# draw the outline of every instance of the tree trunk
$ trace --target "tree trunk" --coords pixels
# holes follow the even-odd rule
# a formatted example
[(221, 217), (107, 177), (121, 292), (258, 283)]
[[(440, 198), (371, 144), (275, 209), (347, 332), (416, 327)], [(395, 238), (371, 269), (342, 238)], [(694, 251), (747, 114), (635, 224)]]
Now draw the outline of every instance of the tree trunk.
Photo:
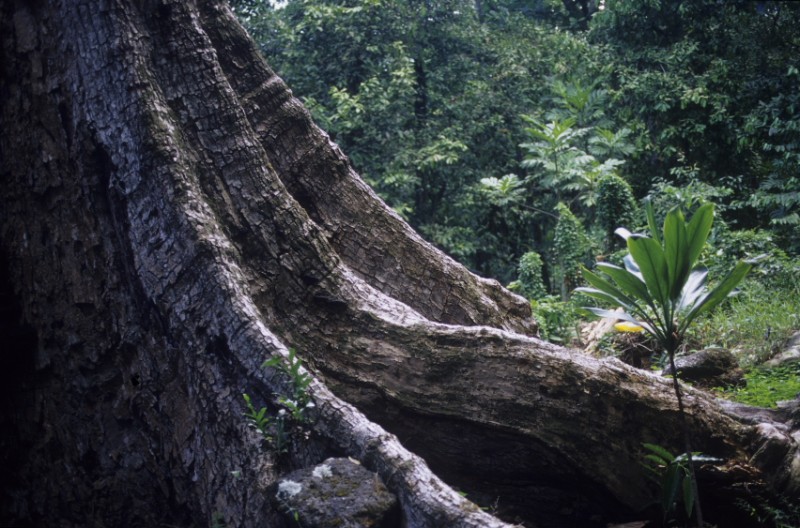
[[(677, 412), (668, 381), (611, 360), (600, 361), (537, 340), (526, 302), (491, 281), (480, 279), (423, 241), (358, 178), (347, 160), (259, 56), (224, 2), (157, 0), (0, 1), (2, 135), (0, 139), (1, 328), (5, 330), (2, 434), (4, 478), (0, 524), (40, 526), (118, 526), (207, 525), (215, 518), (230, 526), (282, 526), (265, 490), (286, 470), (319, 462), (330, 455), (351, 456), (378, 473), (400, 500), (406, 526), (505, 526), (449, 487), (465, 490), (471, 499), (497, 505), (500, 516), (538, 526), (594, 526), (630, 515), (654, 498), (640, 467), (640, 442), (681, 446)], [(779, 413), (724, 406), (705, 393), (686, 388), (686, 402), (695, 448), (726, 459), (725, 466), (700, 473), (700, 486), (727, 498), (746, 483), (764, 495), (800, 496), (800, 461), (791, 423)], [(295, 437), (287, 457), (263, 448), (243, 417), (242, 391), (274, 411), (278, 395), (290, 392), (290, 382), (277, 370), (260, 368), (267, 357), (286, 354), (291, 345), (316, 376), (310, 390), (315, 404), (308, 437)]]

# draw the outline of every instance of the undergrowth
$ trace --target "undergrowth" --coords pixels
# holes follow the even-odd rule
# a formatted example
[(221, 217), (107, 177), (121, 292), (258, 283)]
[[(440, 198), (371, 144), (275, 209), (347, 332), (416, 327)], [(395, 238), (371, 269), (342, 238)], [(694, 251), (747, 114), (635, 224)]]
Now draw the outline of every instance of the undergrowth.
[(800, 285), (790, 276), (788, 281), (780, 285), (773, 282), (765, 284), (759, 281), (751, 280), (746, 282), (738, 295), (731, 298), (722, 309), (697, 321), (693, 330), (694, 340), (708, 346), (718, 346), (731, 350), (744, 368), (761, 364), (772, 357), (781, 350), (792, 334), (800, 329)]
[(582, 312), (574, 297), (568, 301), (564, 302), (557, 296), (546, 296), (531, 300), (532, 315), (539, 325), (540, 337), (545, 340), (564, 345), (569, 345), (571, 340), (575, 338), (578, 333), (578, 324), (582, 316)]
[(772, 368), (762, 367), (754, 368), (745, 374), (746, 386), (721, 389), (721, 396), (738, 402), (760, 407), (775, 408), (778, 401), (794, 399), (800, 395), (800, 363), (795, 363)]

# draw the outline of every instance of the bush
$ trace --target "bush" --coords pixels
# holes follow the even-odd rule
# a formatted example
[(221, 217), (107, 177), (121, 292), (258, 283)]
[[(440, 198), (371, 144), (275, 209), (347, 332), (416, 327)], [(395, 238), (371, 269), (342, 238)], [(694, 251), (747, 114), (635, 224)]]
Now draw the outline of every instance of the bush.
[(769, 359), (779, 351), (793, 333), (800, 328), (800, 281), (784, 280), (780, 282), (770, 279), (766, 286), (763, 278), (754, 273), (742, 285), (738, 294), (727, 301), (720, 310), (697, 320), (692, 332), (692, 339), (707, 346), (716, 345), (729, 349), (735, 354), (742, 365), (757, 365)]
[(582, 264), (586, 263), (590, 252), (591, 244), (580, 221), (565, 204), (559, 203), (556, 208), (559, 216), (555, 229), (554, 238), (554, 249), (557, 262), (556, 278), (561, 294), (561, 300), (566, 301), (571, 291), (582, 282), (580, 269)]
[(539, 324), (540, 337), (545, 340), (561, 344), (566, 344), (577, 335), (577, 327), (581, 311), (573, 301), (561, 301), (558, 296), (546, 296), (531, 301), (533, 316)]
[(713, 276), (725, 272), (733, 259), (745, 259), (757, 257), (762, 257), (750, 277), (757, 280), (762, 284), (780, 287), (800, 284), (800, 266), (794, 261), (780, 248), (775, 243), (774, 236), (771, 232), (762, 230), (747, 230), (731, 231), (724, 229), (716, 234), (711, 250), (703, 258)]
[(539, 254), (535, 252), (526, 252), (520, 259), (518, 267), (518, 280), (509, 285), (510, 289), (516, 291), (530, 299), (536, 299), (544, 297), (547, 293), (542, 274), (543, 266), (543, 262)]
[(606, 252), (616, 247), (624, 247), (624, 241), (614, 236), (615, 229), (620, 226), (632, 226), (635, 222), (635, 216), (637, 208), (631, 187), (625, 180), (615, 174), (607, 174), (598, 181), (597, 216), (597, 223), (603, 234)]

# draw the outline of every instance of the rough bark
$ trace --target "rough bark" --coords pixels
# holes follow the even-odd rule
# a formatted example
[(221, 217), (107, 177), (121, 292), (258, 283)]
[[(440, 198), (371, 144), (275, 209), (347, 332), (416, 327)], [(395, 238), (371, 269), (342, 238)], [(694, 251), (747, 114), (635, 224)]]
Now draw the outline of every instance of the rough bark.
[[(219, 515), (230, 526), (281, 525), (263, 492), (286, 469), (317, 463), (331, 455), (351, 456), (378, 473), (399, 498), (407, 526), (504, 526), (447, 486), (457, 486), (478, 501), (498, 502), (500, 513), (543, 526), (590, 526), (627, 515), (653, 498), (638, 463), (641, 441), (679, 447), (676, 409), (668, 381), (612, 361), (598, 361), (529, 336), (535, 329), (523, 300), (477, 277), (423, 241), (373, 194), (279, 78), (267, 67), (224, 3), (169, 0), (38, 2), (1, 0), (0, 246), (6, 287), (0, 288), (5, 323), (17, 336), (2, 356), (9, 383), (3, 398), (3, 464), (7, 469), (0, 523), (75, 526), (200, 525)], [(796, 424), (777, 414), (721, 405), (703, 392), (686, 390), (695, 448), (726, 459), (726, 467), (705, 472), (706, 487), (728, 491), (746, 483), (766, 494), (800, 495)], [(287, 459), (263, 449), (242, 418), (242, 391), (274, 408), (277, 394), (288, 392), (287, 380), (261, 362), (293, 345), (317, 377), (311, 389), (316, 406), (311, 437), (295, 443)]]

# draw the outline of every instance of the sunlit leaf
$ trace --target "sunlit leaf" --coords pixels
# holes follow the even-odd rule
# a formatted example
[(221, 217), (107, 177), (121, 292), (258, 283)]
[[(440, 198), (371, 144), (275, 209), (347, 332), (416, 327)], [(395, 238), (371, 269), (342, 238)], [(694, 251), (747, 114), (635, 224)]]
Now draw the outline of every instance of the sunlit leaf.
[(658, 301), (662, 306), (667, 304), (669, 297), (668, 287), (669, 283), (669, 275), (663, 249), (660, 244), (651, 238), (639, 237), (630, 237), (627, 241), (629, 251), (638, 265), (645, 282), (654, 299)]
[(642, 332), (646, 329), (639, 324), (632, 323), (628, 322), (621, 322), (614, 325), (614, 328), (618, 331), (626, 333), (637, 333)]
[(713, 205), (709, 203), (698, 208), (695, 212), (686, 228), (687, 238), (687, 250), (689, 262), (693, 265), (701, 253), (707, 239), (710, 233), (714, 218)]
[(640, 274), (638, 275), (630, 271), (608, 263), (597, 263), (597, 269), (611, 278), (623, 289), (630, 295), (643, 301), (650, 306), (653, 301), (647, 288)]
[(653, 207), (652, 203), (649, 199), (645, 201), (645, 209), (649, 230), (650, 228), (651, 235), (660, 245), (661, 243), (660, 233), (657, 225), (655, 220), (655, 216)]
[(696, 317), (711, 310), (725, 300), (734, 289), (744, 278), (753, 266), (753, 264), (745, 261), (739, 261), (734, 268), (723, 280), (719, 285), (700, 299), (691, 309), (686, 315), (680, 326), (679, 332), (683, 332)]
[(680, 297), (676, 306), (676, 311), (682, 311), (693, 306), (697, 301), (705, 292), (705, 284), (708, 272), (705, 268), (698, 268), (691, 272), (684, 286)]
[(667, 265), (669, 279), (668, 296), (670, 300), (676, 300), (680, 295), (691, 267), (691, 263), (687, 250), (687, 231), (684, 217), (680, 210), (676, 208), (668, 213), (665, 220), (663, 238), (665, 258)]

